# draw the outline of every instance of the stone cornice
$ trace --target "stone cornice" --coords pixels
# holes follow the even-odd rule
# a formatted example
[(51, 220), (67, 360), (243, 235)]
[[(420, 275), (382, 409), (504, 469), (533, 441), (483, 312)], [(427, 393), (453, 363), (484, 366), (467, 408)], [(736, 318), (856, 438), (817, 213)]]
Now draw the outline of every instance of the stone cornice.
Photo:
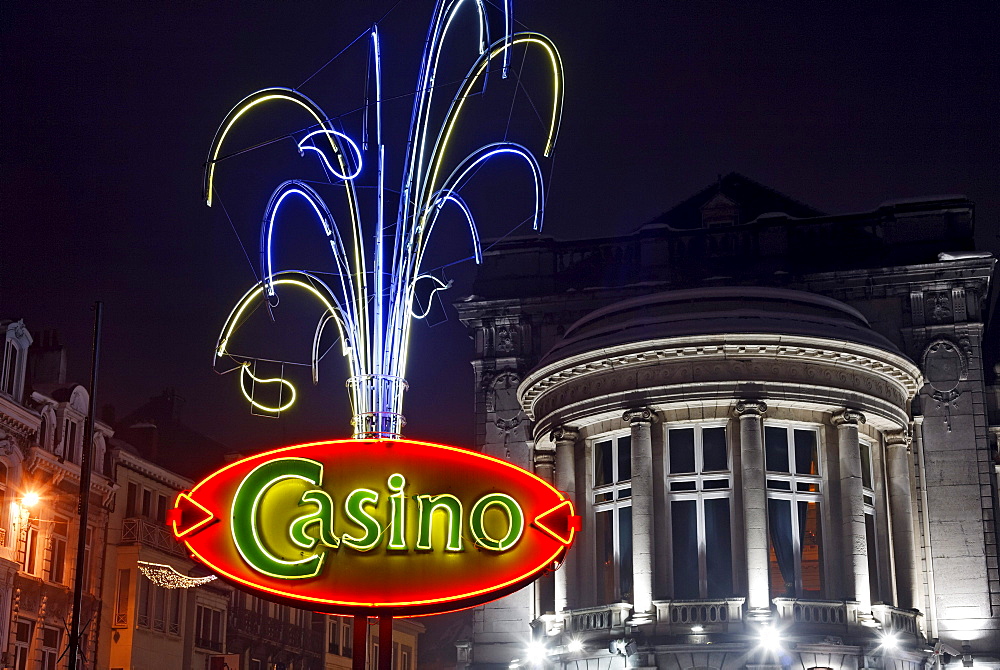
[(191, 488), (194, 482), (180, 475), (125, 450), (117, 449), (114, 455), (115, 460), (119, 465), (167, 486), (175, 490), (183, 490)]
[(30, 438), (36, 434), (41, 421), (40, 414), (24, 407), (6, 396), (0, 395), (0, 426), (22, 437)]
[[(814, 363), (823, 367), (862, 372), (876, 377), (895, 387), (900, 401), (905, 403), (917, 393), (923, 382), (919, 369), (904, 356), (861, 344), (803, 336), (766, 334), (746, 335), (725, 334), (721, 335), (657, 339), (625, 344), (576, 355), (552, 363), (530, 373), (520, 385), (518, 391), (519, 401), (530, 416), (534, 417), (534, 405), (541, 396), (566, 383), (578, 381), (584, 377), (630, 368), (667, 364), (674, 362), (699, 363), (727, 362), (752, 364), (783, 360)], [(752, 370), (748, 370), (745, 381), (755, 381)]]
[[(49, 481), (56, 485), (65, 480), (74, 483), (79, 487), (81, 480), (81, 470), (79, 465), (65, 460), (61, 460), (49, 452), (37, 447), (31, 447), (25, 461), (25, 472), (32, 472), (43, 471), (50, 475)], [(117, 485), (110, 479), (101, 473), (93, 472), (91, 481), (92, 492), (98, 492), (105, 497), (117, 489)]]

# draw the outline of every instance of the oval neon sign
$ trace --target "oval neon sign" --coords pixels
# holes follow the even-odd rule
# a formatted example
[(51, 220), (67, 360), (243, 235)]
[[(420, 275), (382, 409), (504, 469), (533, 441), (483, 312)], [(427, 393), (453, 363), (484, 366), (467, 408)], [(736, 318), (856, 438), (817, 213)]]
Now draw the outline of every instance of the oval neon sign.
[(323, 612), (402, 616), (434, 613), (469, 607), (501, 597), (525, 585), (562, 558), (580, 526), (572, 502), (542, 479), (507, 462), (456, 447), (404, 440), (337, 440), (282, 448), (246, 458), (224, 467), (177, 497), (169, 518), (172, 529), (194, 557), (223, 578), (270, 599)]

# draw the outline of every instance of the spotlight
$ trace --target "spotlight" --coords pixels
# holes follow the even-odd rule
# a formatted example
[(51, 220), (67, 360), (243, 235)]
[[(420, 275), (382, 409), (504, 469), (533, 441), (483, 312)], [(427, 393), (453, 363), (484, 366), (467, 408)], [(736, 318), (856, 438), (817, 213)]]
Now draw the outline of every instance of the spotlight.
[(35, 506), (40, 500), (40, 496), (34, 492), (26, 493), (22, 499), (22, 506), (29, 508)]
[(781, 638), (780, 633), (775, 627), (768, 625), (759, 627), (758, 635), (759, 641), (758, 643), (760, 647), (768, 651), (775, 652), (781, 649)]
[(545, 661), (547, 648), (541, 642), (533, 641), (527, 646), (526, 654), (528, 663), (535, 665), (539, 665)]
[(883, 649), (887, 651), (893, 651), (899, 648), (899, 638), (892, 632), (882, 634), (880, 644)]
[(696, 625), (692, 626), (691, 631), (696, 634), (702, 633), (704, 631), (704, 627), (701, 625)]
[(583, 650), (584, 646), (582, 641), (578, 639), (571, 639), (567, 646), (567, 650), (572, 653), (579, 652)]

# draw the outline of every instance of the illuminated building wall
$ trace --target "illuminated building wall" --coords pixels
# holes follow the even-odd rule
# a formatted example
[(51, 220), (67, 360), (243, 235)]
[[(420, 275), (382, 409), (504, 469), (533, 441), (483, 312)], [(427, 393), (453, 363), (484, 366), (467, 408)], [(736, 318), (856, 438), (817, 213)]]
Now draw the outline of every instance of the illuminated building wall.
[(981, 667), (1000, 667), (1000, 574), (997, 567), (995, 434), (987, 404), (998, 399), (983, 364), (983, 337), (994, 258), (973, 250), (973, 204), (961, 197), (887, 203), (870, 212), (829, 216), (733, 173), (627, 236), (566, 242), (550, 239), (501, 241), (486, 254), (472, 299), (455, 305), (475, 339), (477, 442), (484, 451), (526, 465), (574, 496), (584, 518), (584, 530), (563, 566), (528, 589), (474, 612), (472, 640), (459, 647), (459, 666), (529, 665), (541, 658), (554, 666), (698, 668), (795, 667), (918, 669), (936, 648)]
[[(23, 322), (0, 321), (5, 336), (0, 394), (0, 581), (0, 650), (5, 668), (65, 668), (67, 661), (61, 657), (67, 643), (67, 623), (70, 619), (79, 527), (78, 505), (81, 455), (85, 437), (84, 420), (90, 399), (85, 387), (65, 383), (64, 366), (59, 364), (59, 347), (45, 334), (37, 344)], [(84, 656), (92, 660), (97, 650), (96, 632), (101, 599), (103, 549), (109, 524), (108, 504), (115, 487), (105, 465), (106, 444), (113, 431), (105, 423), (97, 422), (94, 444), (95, 466), (92, 483), (81, 618), (92, 623), (84, 635)], [(30, 367), (44, 371), (32, 383), (27, 374)], [(33, 343), (44, 356), (31, 359)], [(53, 366), (46, 355), (55, 353)]]

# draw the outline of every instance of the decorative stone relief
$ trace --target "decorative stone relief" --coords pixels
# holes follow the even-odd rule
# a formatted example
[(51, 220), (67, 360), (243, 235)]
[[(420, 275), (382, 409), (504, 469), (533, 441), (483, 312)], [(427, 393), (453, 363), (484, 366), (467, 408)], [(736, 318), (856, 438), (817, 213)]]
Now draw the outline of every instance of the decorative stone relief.
[(928, 292), (925, 299), (926, 311), (929, 316), (932, 323), (942, 323), (948, 321), (952, 315), (952, 309), (950, 295), (946, 292)]
[(958, 389), (959, 384), (968, 378), (968, 354), (962, 344), (943, 337), (934, 340), (926, 348), (922, 357), (922, 367), (926, 382), (932, 389), (931, 396), (937, 403), (938, 408), (945, 408), (945, 422), (951, 432), (951, 410), (956, 407), (961, 393)]
[(867, 420), (863, 413), (854, 409), (846, 408), (832, 414), (831, 418), (831, 422), (834, 426), (866, 424)]
[(762, 416), (767, 410), (767, 406), (764, 401), (752, 400), (739, 400), (735, 407), (735, 413), (741, 417), (745, 415), (752, 416)]
[[(485, 376), (482, 382), (485, 392), (486, 411), (491, 412), (514, 409), (520, 410), (516, 397), (516, 389), (521, 380), (520, 376), (517, 371), (507, 368)], [(511, 405), (511, 398), (513, 398), (513, 405)]]
[(515, 332), (513, 328), (506, 326), (499, 326), (495, 332), (495, 350), (499, 353), (510, 353), (514, 351), (516, 345), (515, 340)]
[(564, 426), (559, 426), (551, 431), (550, 438), (553, 443), (568, 442), (572, 443), (577, 441), (579, 437), (578, 431)]
[(626, 410), (623, 414), (622, 420), (629, 423), (641, 422), (650, 423), (654, 422), (656, 417), (654, 413), (651, 409), (644, 407)]

